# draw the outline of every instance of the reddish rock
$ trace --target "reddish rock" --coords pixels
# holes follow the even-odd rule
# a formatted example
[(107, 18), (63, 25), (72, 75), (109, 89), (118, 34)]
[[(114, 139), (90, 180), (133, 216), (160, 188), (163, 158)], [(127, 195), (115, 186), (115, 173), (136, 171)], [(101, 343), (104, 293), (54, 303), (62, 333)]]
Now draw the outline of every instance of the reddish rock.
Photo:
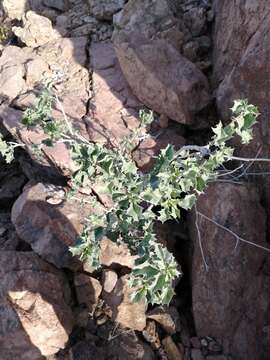
[[(0, 103), (5, 102), (0, 108), (0, 123), (4, 129), (11, 133), (19, 143), (26, 145), (26, 149), (34, 161), (38, 164), (48, 169), (52, 164), (65, 175), (70, 175), (73, 165), (68, 151), (64, 143), (58, 143), (53, 148), (40, 143), (48, 137), (40, 128), (28, 129), (20, 123), (24, 114), (19, 109), (24, 110), (28, 105), (33, 106), (36, 101), (37, 92), (33, 93), (33, 87), (40, 83), (47, 77), (57, 77), (56, 86), (58, 96), (68, 119), (83, 136), (88, 137), (85, 126), (82, 119), (86, 112), (89, 95), (89, 74), (85, 66), (87, 59), (86, 47), (88, 38), (82, 37), (72, 39), (64, 38), (59, 40), (53, 41), (41, 47), (34, 51), (28, 48), (21, 48), (13, 46), (6, 47), (0, 58), (0, 66), (2, 70), (0, 76), (0, 84), (1, 88)], [(55, 104), (52, 114), (54, 119), (63, 121), (63, 114), (59, 104)], [(42, 156), (38, 156), (37, 152), (33, 146), (42, 144), (40, 148)], [(51, 169), (50, 172), (55, 174), (56, 170)], [(10, 107), (11, 106), (16, 106), (16, 110)]]
[[(230, 113), (229, 109), (232, 105), (235, 99), (248, 99), (249, 103), (253, 104), (257, 106), (261, 115), (258, 120), (258, 124), (254, 128), (254, 139), (250, 144), (245, 146), (237, 144), (237, 149), (238, 155), (245, 157), (254, 158), (260, 149), (259, 157), (270, 158), (270, 152), (269, 103), (270, 91), (269, 83), (270, 63), (269, 65), (270, 47), (270, 35), (269, 31), (270, 25), (269, 15), (270, 11), (270, 2), (266, 0), (256, 1), (242, 2), (238, 4), (227, 2), (221, 3), (217, 0), (215, 4), (216, 16), (214, 38), (214, 76), (218, 109), (221, 116), (224, 120), (228, 120)], [(262, 196), (267, 212), (268, 219), (267, 223), (269, 225), (270, 210), (269, 175), (264, 176), (257, 176), (255, 181), (260, 184), (262, 191)], [(268, 164), (264, 163), (257, 164), (250, 169), (250, 172), (269, 172)], [(268, 225), (268, 233), (270, 229)]]
[(93, 71), (92, 77), (93, 87), (93, 95), (91, 100), (89, 117), (87, 119), (87, 127), (90, 138), (95, 141), (115, 143), (120, 138), (128, 134), (129, 130), (139, 125), (137, 115), (141, 105), (131, 92), (129, 87), (123, 75), (121, 70), (111, 42), (104, 42), (102, 43), (93, 43), (90, 48), (91, 67)]
[[(249, 44), (253, 42), (253, 34), (260, 33), (260, 29), (264, 22), (268, 22), (268, 16), (266, 16), (270, 10), (270, 4), (268, 0), (253, 1), (236, 3), (225, 1), (227, 2), (221, 2), (218, 0), (213, 0), (213, 6), (215, 14), (215, 21), (213, 41), (214, 80), (216, 84), (220, 83), (232, 71), (234, 66), (239, 64)], [(260, 61), (259, 57), (257, 60)]]
[(11, 214), (5, 213), (1, 213), (0, 216), (0, 251), (8, 251), (15, 250), (18, 248), (19, 244), (19, 239), (15, 231), (15, 229), (11, 222), (10, 215)]
[(90, 360), (94, 359), (99, 360), (105, 360), (106, 358), (104, 349), (98, 347), (94, 345), (92, 341), (87, 340), (85, 341), (80, 341), (69, 350), (69, 359), (72, 360)]
[[(87, 107), (87, 103), (89, 99), (89, 90), (90, 86), (89, 73), (86, 67), (88, 58), (87, 57), (87, 47), (88, 41), (87, 37), (77, 37), (75, 38), (62, 38), (51, 42), (37, 49), (37, 53), (50, 67), (54, 74), (58, 76), (57, 87), (57, 94), (62, 104), (68, 119), (81, 131), (82, 135), (87, 136), (82, 119), (86, 113)], [(52, 115), (58, 119), (64, 117), (58, 105)]]
[[(29, 186), (17, 200), (14, 205), (12, 211), (12, 221), (20, 238), (30, 244), (35, 252), (48, 261), (60, 268), (65, 267), (73, 269), (77, 269), (81, 266), (81, 262), (70, 253), (69, 247), (74, 245), (78, 236), (82, 230), (82, 225), (80, 222), (84, 215), (83, 211), (78, 202), (68, 201), (63, 200), (63, 190), (56, 187), (39, 183), (33, 186)], [(60, 200), (54, 204), (53, 198)]]
[(152, 41), (135, 34), (131, 39), (120, 33), (119, 36), (114, 36), (114, 41), (116, 52), (124, 74), (134, 93), (142, 103), (160, 114), (164, 114), (174, 120), (183, 124), (192, 124), (194, 114), (204, 108), (209, 102), (208, 84), (206, 78), (195, 65), (185, 58), (175, 49), (164, 40), (158, 40)]
[[(268, 256), (267, 252), (239, 241), (232, 235), (200, 216), (198, 224), (201, 235), (201, 242), (204, 254), (209, 267), (209, 272), (205, 270), (195, 224), (195, 215), (193, 214), (191, 224), (191, 234), (195, 249), (194, 250), (192, 269), (192, 284), (193, 312), (197, 336), (214, 336), (221, 339), (225, 352), (231, 353), (240, 359), (247, 359), (251, 353), (254, 359), (267, 359), (269, 352), (269, 341), (263, 331), (265, 324), (269, 322), (270, 316), (269, 302), (270, 278), (263, 269)], [(216, 183), (211, 185), (205, 194), (201, 196), (197, 205), (198, 211), (234, 232), (246, 240), (267, 248), (266, 235), (265, 211), (260, 204), (258, 195), (252, 186), (247, 187), (233, 184)]]
[(107, 304), (112, 310), (112, 317), (113, 321), (120, 323), (124, 327), (131, 328), (129, 329), (141, 331), (145, 328), (146, 324), (146, 317), (145, 313), (146, 309), (146, 304), (142, 301), (138, 303), (135, 303), (131, 301), (130, 297), (133, 290), (129, 287), (128, 282), (127, 276), (122, 276), (117, 282), (115, 287), (113, 291), (107, 295), (104, 292), (103, 298)]
[(166, 334), (172, 335), (177, 332), (181, 330), (181, 327), (179, 315), (177, 309), (173, 307), (168, 307), (163, 308), (159, 307), (152, 310), (147, 313), (147, 318), (155, 320), (156, 322), (160, 324), (163, 329), (168, 333)]
[(170, 336), (166, 336), (162, 341), (165, 351), (168, 357), (168, 360), (183, 360), (183, 355), (178, 348), (171, 337)]
[(103, 238), (101, 242), (101, 253), (100, 260), (101, 264), (110, 267), (116, 266), (118, 265), (130, 268), (133, 268), (135, 259), (136, 257), (131, 255), (128, 248), (126, 244), (118, 244), (112, 241), (107, 238)]
[(142, 141), (138, 148), (133, 152), (133, 158), (137, 165), (139, 169), (145, 172), (149, 171), (153, 166), (155, 161), (154, 157), (158, 155), (162, 149), (166, 148), (169, 143), (175, 146), (175, 149), (178, 149), (185, 145), (185, 139), (181, 136), (176, 133), (174, 129), (167, 129), (162, 131), (162, 133), (156, 138), (149, 135), (146, 139)]
[(118, 17), (113, 39), (116, 52), (123, 72), (133, 92), (143, 104), (160, 114), (165, 115), (174, 120), (184, 124), (192, 124), (194, 114), (202, 109), (208, 104), (210, 99), (207, 79), (196, 66), (180, 54), (181, 43), (180, 38), (187, 38), (185, 25), (182, 33), (183, 24), (175, 18), (171, 2), (164, 0), (154, 3), (149, 0), (141, 0), (139, 1), (130, 1)]
[(109, 353), (108, 359), (114, 358), (121, 360), (152, 360), (156, 359), (156, 357), (150, 346), (146, 343), (140, 340), (138, 336), (135, 331), (129, 332), (122, 331), (113, 338), (112, 338), (108, 345), (106, 349), (108, 355)]
[(98, 300), (102, 290), (102, 288), (99, 281), (96, 279), (84, 274), (76, 274), (74, 278), (74, 282), (77, 296), (78, 303), (81, 304), (86, 304), (90, 312), (93, 312), (96, 306), (97, 306)]
[(23, 252), (12, 252), (6, 251), (0, 253), (0, 276), (1, 280), (0, 289), (0, 306), (1, 310), (0, 323), (1, 332), (0, 337), (1, 359), (6, 360), (12, 359), (17, 360), (23, 359), (28, 360), (38, 359), (55, 354), (61, 349), (65, 347), (72, 329), (73, 321), (71, 310), (69, 306), (70, 294), (67, 281), (61, 272), (42, 260), (35, 253)]

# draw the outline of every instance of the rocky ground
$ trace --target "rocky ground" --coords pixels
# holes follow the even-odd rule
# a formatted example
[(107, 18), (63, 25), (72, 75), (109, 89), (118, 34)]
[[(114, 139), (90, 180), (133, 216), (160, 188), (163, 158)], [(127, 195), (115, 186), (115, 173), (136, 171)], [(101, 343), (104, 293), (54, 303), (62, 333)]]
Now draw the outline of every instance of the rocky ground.
[[(0, 18), (0, 129), (5, 139), (12, 137), (25, 147), (16, 153), (16, 161), (9, 165), (0, 160), (0, 360), (85, 360), (89, 359), (236, 360), (268, 360), (270, 351), (270, 258), (267, 252), (244, 244), (208, 219), (212, 219), (247, 240), (261, 246), (269, 247), (270, 201), (268, 166), (252, 166), (237, 178), (233, 177), (212, 183), (206, 193), (200, 197), (197, 208), (203, 215), (196, 224), (195, 214), (186, 214), (180, 223), (157, 224), (157, 233), (160, 239), (174, 254), (182, 268), (183, 277), (175, 287), (176, 294), (170, 306), (146, 308), (144, 304), (130, 302), (126, 276), (134, 264), (134, 259), (124, 245), (119, 246), (108, 239), (102, 239), (101, 270), (96, 272), (71, 255), (69, 248), (82, 230), (81, 219), (88, 209), (65, 197), (65, 187), (72, 168), (69, 154), (63, 142), (54, 148), (43, 146), (41, 156), (32, 149), (45, 135), (40, 131), (30, 131), (21, 125), (22, 111), (35, 103), (41, 81), (48, 77), (55, 77), (59, 97), (67, 115), (77, 129), (92, 141), (113, 144), (138, 124), (138, 110), (145, 106), (154, 110), (157, 116), (149, 134), (132, 155), (141, 171), (148, 171), (152, 164), (152, 157), (170, 142), (179, 148), (185, 144), (201, 144), (207, 141), (211, 127), (218, 119), (227, 120), (233, 99), (246, 98), (259, 107), (261, 114), (254, 141), (247, 148), (235, 143), (240, 156), (270, 157), (269, 127), (270, 69), (270, 4), (268, 0), (229, 2), (201, 0), (3, 0)], [(52, 112), (56, 119), (62, 117), (61, 107), (56, 106)], [(209, 268), (205, 269), (200, 242)]]

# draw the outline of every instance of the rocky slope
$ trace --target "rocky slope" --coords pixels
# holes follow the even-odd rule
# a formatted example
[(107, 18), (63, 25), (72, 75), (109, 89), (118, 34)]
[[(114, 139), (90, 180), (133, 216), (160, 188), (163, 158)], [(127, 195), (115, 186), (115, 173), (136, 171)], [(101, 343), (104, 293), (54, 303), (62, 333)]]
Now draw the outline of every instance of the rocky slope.
[[(43, 145), (40, 156), (34, 146), (44, 138), (42, 131), (28, 131), (21, 123), (24, 110), (36, 102), (41, 81), (52, 76), (56, 82), (58, 96), (70, 120), (82, 135), (95, 142), (115, 144), (138, 124), (138, 112), (144, 105), (156, 111), (156, 118), (149, 135), (132, 154), (137, 165), (143, 171), (148, 171), (156, 154), (170, 142), (179, 148), (188, 143), (205, 143), (211, 127), (220, 118), (227, 122), (232, 101), (237, 98), (246, 98), (259, 107), (261, 114), (254, 141), (246, 148), (236, 144), (238, 153), (245, 156), (269, 157), (269, 57), (270, 31), (269, 16), (270, 6), (267, 0), (225, 2), (205, 0), (3, 0), (1, 9), (0, 42), (0, 131), (7, 138), (14, 137), (25, 149), (18, 151), (15, 162), (7, 166), (0, 158), (0, 358), (4, 360), (57, 360), (103, 359), (224, 360), (268, 360), (270, 350), (270, 260), (268, 252), (242, 243), (233, 233), (260, 246), (269, 247), (270, 192), (267, 166), (251, 166), (245, 174), (214, 183), (200, 199), (197, 208), (201, 215), (189, 214), (179, 223), (157, 224), (158, 238), (173, 252), (185, 274), (176, 287), (176, 294), (170, 306), (146, 308), (145, 303), (130, 302), (127, 275), (134, 265), (134, 258), (124, 245), (117, 245), (105, 237), (101, 243), (103, 270), (95, 271), (72, 256), (69, 250), (82, 230), (81, 219), (91, 206), (83, 207), (65, 197), (65, 187), (73, 164), (63, 143), (54, 148)], [(52, 114), (57, 120), (63, 116), (60, 104), (56, 104)], [(201, 247), (208, 267), (206, 272)], [(255, 172), (264, 172), (259, 176), (251, 176)], [(108, 199), (102, 197), (102, 208)]]

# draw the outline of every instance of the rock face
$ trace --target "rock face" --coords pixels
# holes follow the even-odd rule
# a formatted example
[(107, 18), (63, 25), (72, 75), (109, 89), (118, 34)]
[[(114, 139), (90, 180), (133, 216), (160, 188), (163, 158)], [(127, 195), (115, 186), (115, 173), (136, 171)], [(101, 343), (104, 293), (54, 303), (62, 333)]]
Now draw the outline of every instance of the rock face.
[(214, 79), (217, 84), (221, 82), (217, 90), (217, 98), (219, 109), (223, 115), (227, 115), (226, 112), (233, 100), (237, 98), (248, 98), (251, 103), (260, 106), (260, 110), (263, 114), (266, 102), (267, 104), (269, 84), (268, 80), (269, 64), (267, 60), (270, 52), (269, 41), (269, 18), (266, 14), (270, 13), (270, 3), (267, 1), (255, 2), (240, 5), (225, 3), (221, 6), (216, 1), (216, 26), (214, 40)]
[(13, 27), (13, 31), (17, 37), (19, 37), (23, 43), (24, 43), (29, 47), (35, 48), (43, 45), (60, 37), (60, 35), (57, 31), (53, 29), (51, 21), (47, 18), (39, 15), (32, 11), (28, 11), (23, 18), (23, 28), (17, 27)]
[[(270, 54), (270, 35), (269, 31), (270, 25), (270, 3), (266, 0), (261, 1), (255, 1), (239, 2), (239, 4), (226, 2), (222, 4), (218, 1), (215, 1), (215, 8), (216, 16), (214, 36), (214, 85), (216, 89), (217, 106), (220, 114), (223, 119), (228, 119), (229, 115), (229, 109), (235, 99), (241, 99), (246, 98), (251, 103), (258, 106), (260, 113), (259, 121), (254, 130), (255, 138), (248, 146), (238, 146), (238, 153), (242, 156), (254, 158), (261, 148), (260, 157), (270, 157), (270, 150), (269, 107), (270, 87), (269, 78), (270, 66), (268, 61)], [(264, 192), (263, 197), (269, 219), (270, 213), (269, 176), (263, 177), (257, 177), (257, 181), (261, 183)], [(265, 163), (257, 167), (256, 171), (270, 171)]]
[(12, 221), (20, 238), (30, 244), (36, 253), (59, 268), (65, 267), (73, 269), (77, 269), (81, 266), (80, 261), (73, 257), (68, 248), (75, 244), (77, 238), (82, 230), (82, 226), (79, 222), (83, 215), (78, 204), (71, 202), (67, 202), (63, 200), (64, 192), (56, 187), (40, 184), (29, 186), (17, 200), (14, 205), (12, 211)]
[(192, 115), (205, 107), (209, 102), (209, 92), (207, 79), (196, 66), (180, 54), (180, 49), (186, 34), (178, 29), (180, 25), (174, 15), (168, 1), (164, 0), (158, 2), (146, 1), (135, 1), (131, 0), (117, 18), (116, 27), (113, 38), (116, 51), (123, 72), (134, 93), (141, 102), (155, 111), (181, 123), (186, 124), (192, 124)]
[(45, 356), (49, 356), (56, 353), (65, 346), (72, 328), (73, 323), (72, 314), (68, 303), (70, 298), (68, 285), (64, 277), (60, 271), (43, 261), (33, 253), (22, 253), (5, 251), (7, 252), (0, 252), (0, 275), (1, 279), (0, 290), (0, 307), (1, 311), (0, 322), (0, 337), (1, 359), (6, 360), (15, 359), (38, 360)]
[[(205, 270), (196, 229), (194, 215), (191, 225), (194, 248), (192, 271), (193, 313), (198, 336), (212, 335), (222, 339), (224, 349), (227, 353), (231, 353), (239, 359), (247, 359), (251, 353), (254, 359), (266, 360), (269, 356), (269, 338), (264, 327), (269, 324), (270, 316), (269, 302), (270, 278), (266, 268), (268, 253), (262, 250), (240, 242), (231, 234), (221, 229), (198, 214), (198, 225), (200, 230), (202, 247), (209, 267), (209, 272)], [(220, 184), (210, 185), (206, 194), (200, 197), (197, 207), (198, 211), (234, 232), (246, 240), (267, 247), (265, 213), (259, 202), (259, 198), (254, 188), (231, 184)]]

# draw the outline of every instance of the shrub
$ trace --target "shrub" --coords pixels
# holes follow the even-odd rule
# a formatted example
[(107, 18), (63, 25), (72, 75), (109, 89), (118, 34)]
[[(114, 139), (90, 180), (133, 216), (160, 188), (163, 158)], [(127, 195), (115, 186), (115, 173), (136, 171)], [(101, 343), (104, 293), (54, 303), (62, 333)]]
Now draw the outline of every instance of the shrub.
[[(22, 122), (29, 127), (40, 127), (48, 136), (44, 143), (51, 146), (58, 141), (66, 141), (76, 168), (72, 175), (71, 198), (82, 187), (91, 187), (97, 183), (103, 185), (103, 189), (111, 196), (114, 205), (99, 215), (91, 213), (85, 220), (84, 230), (79, 238), (75, 247), (71, 248), (72, 253), (96, 268), (100, 266), (99, 260), (100, 250), (100, 240), (105, 236), (116, 242), (123, 242), (127, 244), (132, 254), (137, 255), (135, 266), (130, 275), (130, 286), (134, 288), (133, 300), (138, 302), (142, 299), (151, 304), (169, 304), (174, 293), (172, 284), (175, 278), (180, 275), (176, 261), (171, 253), (157, 241), (153, 226), (156, 221), (164, 222), (171, 219), (180, 219), (182, 211), (190, 210), (194, 205), (198, 196), (204, 191), (208, 183), (216, 178), (221, 165), (233, 158), (234, 149), (227, 144), (236, 135), (240, 136), (242, 143), (249, 143), (252, 138), (252, 128), (256, 121), (258, 114), (257, 108), (246, 101), (235, 101), (232, 111), (233, 117), (230, 123), (224, 127), (221, 122), (213, 129), (213, 137), (207, 146), (185, 146), (176, 152), (172, 144), (163, 149), (157, 157), (153, 169), (147, 174), (142, 174), (137, 168), (133, 161), (131, 152), (138, 144), (141, 138), (145, 137), (146, 129), (153, 119), (153, 113), (149, 111), (140, 111), (140, 126), (120, 141), (119, 146), (112, 148), (86, 140), (74, 130), (63, 111), (63, 116), (66, 126), (55, 122), (50, 116), (53, 102), (59, 102), (50, 85), (41, 95), (36, 106), (26, 111)], [(0, 152), (9, 162), (12, 149), (8, 151), (8, 144), (4, 145), (3, 140), (0, 144)]]

